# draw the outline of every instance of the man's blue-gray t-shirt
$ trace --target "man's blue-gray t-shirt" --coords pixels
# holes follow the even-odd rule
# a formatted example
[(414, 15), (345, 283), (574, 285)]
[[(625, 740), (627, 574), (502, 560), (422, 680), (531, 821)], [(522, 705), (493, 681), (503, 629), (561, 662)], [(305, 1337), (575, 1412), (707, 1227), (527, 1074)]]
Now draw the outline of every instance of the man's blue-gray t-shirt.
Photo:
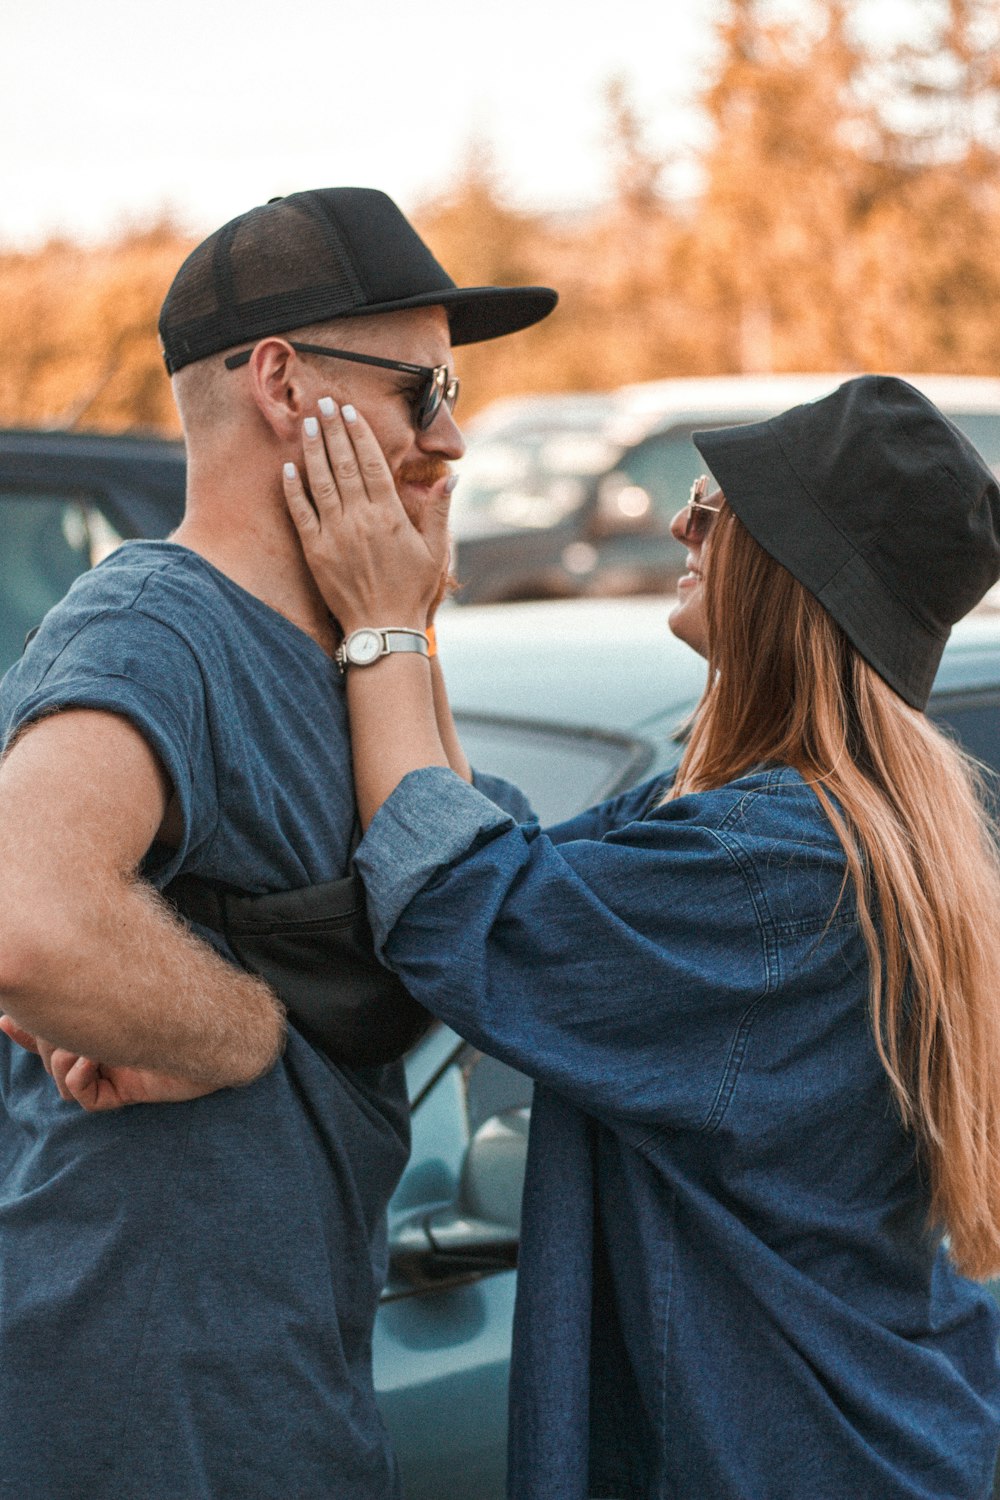
[[(0, 1498), (24, 1500), (384, 1500), (396, 1492), (395, 1468), (374, 1400), (370, 1369), (371, 1329), (385, 1264), (384, 1209), (407, 1157), (407, 1112), (401, 1068), (339, 1071), (292, 1029), (282, 1061), (254, 1085), (178, 1105), (142, 1106), (93, 1116), (62, 1100), (38, 1059), (0, 1037)], [(60, 707), (108, 710), (130, 719), (156, 751), (172, 782), (184, 823), (181, 845), (149, 865), (148, 876), (160, 887), (183, 869), (256, 892), (308, 886), (346, 873), (354, 814), (345, 701), (338, 670), (313, 640), (187, 549), (171, 543), (129, 543), (73, 586), (0, 687), (0, 726), (5, 744), (17, 728)]]

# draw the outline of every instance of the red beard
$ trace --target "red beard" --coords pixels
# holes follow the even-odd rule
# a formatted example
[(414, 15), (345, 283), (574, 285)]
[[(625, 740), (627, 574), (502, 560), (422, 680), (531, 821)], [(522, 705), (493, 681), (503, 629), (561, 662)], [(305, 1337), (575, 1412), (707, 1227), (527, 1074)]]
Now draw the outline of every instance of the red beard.
[(397, 487), (404, 484), (411, 484), (429, 487), (450, 474), (450, 466), (443, 458), (433, 455), (428, 455), (402, 464), (395, 476)]

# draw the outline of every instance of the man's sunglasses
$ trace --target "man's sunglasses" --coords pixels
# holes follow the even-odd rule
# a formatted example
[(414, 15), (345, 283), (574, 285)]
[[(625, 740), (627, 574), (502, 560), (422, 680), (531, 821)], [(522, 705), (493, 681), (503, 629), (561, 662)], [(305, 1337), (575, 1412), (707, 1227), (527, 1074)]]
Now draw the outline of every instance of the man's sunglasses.
[[(450, 375), (447, 365), (429, 367), (308, 343), (287, 340), (291, 347), (301, 354), (322, 355), (422, 377), (422, 383), (414, 393), (414, 418), (418, 430), (425, 431), (431, 426), (443, 403), (450, 413), (454, 409), (460, 389), (460, 379)], [(249, 349), (226, 357), (224, 362), (227, 369), (235, 369), (249, 362), (253, 351)]]
[(683, 526), (682, 537), (685, 542), (696, 544), (703, 543), (722, 508), (704, 503), (704, 499), (709, 483), (709, 477), (703, 474), (694, 481), (686, 507), (686, 514)]

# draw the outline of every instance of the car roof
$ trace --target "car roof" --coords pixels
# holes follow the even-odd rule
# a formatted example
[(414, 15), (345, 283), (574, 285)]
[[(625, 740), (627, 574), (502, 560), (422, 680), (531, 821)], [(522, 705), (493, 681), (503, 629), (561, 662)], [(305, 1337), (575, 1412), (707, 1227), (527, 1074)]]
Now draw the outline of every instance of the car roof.
[[(469, 436), (482, 440), (545, 427), (586, 428), (626, 445), (671, 426), (725, 425), (726, 420), (743, 421), (775, 414), (797, 404), (818, 399), (860, 372), (836, 372), (672, 378), (626, 385), (610, 391), (531, 395), (497, 401), (476, 416), (468, 426)], [(933, 374), (902, 375), (946, 412), (1000, 413), (1000, 378)]]
[(146, 457), (184, 462), (184, 445), (180, 440), (167, 438), (151, 433), (109, 433), (37, 428), (0, 428), (0, 452), (21, 454), (36, 453), (89, 456), (102, 455), (127, 458)]
[(1000, 584), (986, 596), (979, 606), (954, 627), (935, 681), (935, 693), (977, 691), (1000, 688)]
[[(670, 379), (626, 385), (620, 391), (622, 404), (632, 411), (703, 410), (722, 411), (748, 408), (779, 411), (799, 402), (815, 400), (863, 372), (844, 371), (821, 373), (751, 375)], [(988, 377), (929, 374), (904, 374), (899, 377), (914, 385), (941, 407), (974, 411), (1000, 411), (1000, 378)]]
[(182, 442), (150, 435), (122, 434), (35, 429), (0, 429), (0, 486), (43, 494), (55, 492), (87, 494), (103, 503), (113, 523), (123, 536), (163, 536), (179, 523), (183, 509), (185, 488), (185, 456)]

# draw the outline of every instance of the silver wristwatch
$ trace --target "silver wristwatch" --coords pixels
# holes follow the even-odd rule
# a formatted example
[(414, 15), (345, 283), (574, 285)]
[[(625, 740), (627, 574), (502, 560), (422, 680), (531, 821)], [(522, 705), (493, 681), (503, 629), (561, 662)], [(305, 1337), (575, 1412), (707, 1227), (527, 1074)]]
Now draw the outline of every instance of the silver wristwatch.
[(334, 658), (342, 673), (349, 666), (367, 666), (392, 652), (414, 652), (429, 658), (430, 654), (428, 639), (425, 633), (405, 627), (360, 628), (347, 636), (335, 653)]

